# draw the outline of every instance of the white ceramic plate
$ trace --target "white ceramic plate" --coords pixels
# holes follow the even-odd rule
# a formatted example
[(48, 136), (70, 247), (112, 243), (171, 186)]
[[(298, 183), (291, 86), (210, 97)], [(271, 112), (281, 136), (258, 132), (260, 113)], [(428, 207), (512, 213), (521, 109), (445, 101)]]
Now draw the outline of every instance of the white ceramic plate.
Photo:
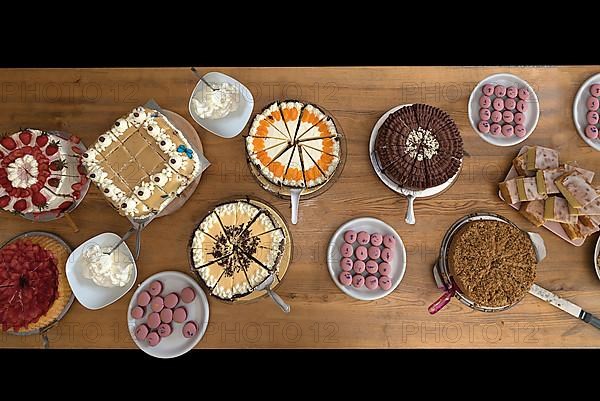
[[(127, 317), (129, 332), (135, 344), (143, 351), (152, 356), (159, 358), (173, 358), (184, 354), (195, 347), (205, 333), (208, 325), (209, 317), (209, 306), (207, 298), (200, 286), (191, 276), (178, 271), (165, 271), (156, 274), (150, 277), (140, 284), (134, 293), (130, 301), (127, 311)], [(186, 304), (180, 301), (178, 305), (186, 308), (188, 315), (187, 321), (195, 321), (198, 327), (198, 331), (195, 337), (191, 338), (185, 338), (181, 332), (185, 323), (172, 323), (173, 333), (169, 336), (161, 339), (161, 341), (156, 347), (151, 347), (145, 342), (137, 340), (134, 333), (137, 326), (145, 321), (150, 312), (147, 310), (143, 319), (135, 319), (131, 317), (131, 311), (137, 304), (137, 298), (140, 292), (148, 289), (150, 283), (155, 280), (162, 281), (163, 287), (163, 296), (172, 292), (178, 292), (187, 287), (192, 287), (196, 293), (196, 297), (192, 303)]]
[[(384, 222), (378, 219), (369, 217), (361, 217), (349, 221), (342, 225), (338, 229), (333, 235), (330, 241), (327, 252), (327, 259), (328, 269), (332, 279), (337, 286), (345, 293), (350, 296), (357, 299), (370, 301), (382, 298), (394, 291), (400, 283), (404, 275), (406, 268), (406, 253), (404, 245), (398, 233), (390, 226)], [(358, 289), (352, 286), (345, 286), (340, 283), (338, 277), (342, 271), (339, 263), (341, 258), (340, 248), (344, 241), (344, 232), (351, 229), (357, 232), (364, 231), (371, 233), (379, 232), (383, 235), (390, 234), (396, 238), (396, 242), (394, 250), (394, 257), (390, 264), (392, 268), (391, 281), (393, 286), (388, 290), (384, 290), (380, 288), (370, 290), (364, 287)], [(354, 247), (358, 245), (355, 242)], [(367, 272), (362, 274), (366, 276)]]
[(573, 116), (575, 125), (578, 132), (581, 137), (589, 146), (598, 151), (600, 151), (600, 138), (595, 140), (588, 138), (585, 133), (585, 129), (587, 125), (587, 114), (588, 110), (587, 105), (587, 99), (590, 95), (589, 89), (592, 84), (600, 84), (600, 72), (586, 80), (579, 89), (575, 97), (573, 105)]
[[(479, 82), (470, 95), (468, 103), (468, 114), (469, 120), (473, 128), (480, 136), (485, 141), (496, 146), (514, 146), (524, 141), (532, 134), (536, 127), (539, 119), (540, 111), (539, 101), (537, 95), (531, 86), (524, 80), (512, 74), (504, 73), (489, 76)], [(529, 109), (524, 113), (526, 118), (524, 126), (526, 130), (526, 135), (520, 138), (514, 134), (512, 137), (506, 137), (502, 135), (494, 136), (489, 133), (485, 134), (479, 132), (478, 125), (480, 120), (479, 115), (480, 106), (479, 105), (479, 99), (482, 94), (482, 87), (487, 84), (510, 86), (515, 86), (518, 88), (527, 88), (530, 94), (528, 102)]]
[(199, 117), (195, 111), (192, 102), (192, 98), (197, 94), (201, 94), (205, 91), (212, 90), (200, 79), (191, 94), (188, 105), (189, 112), (192, 117), (200, 126), (218, 136), (225, 138), (232, 138), (239, 134), (244, 128), (248, 122), (254, 106), (254, 99), (249, 89), (237, 80), (227, 75), (217, 72), (209, 72), (202, 77), (210, 83), (228, 83), (238, 88), (240, 93), (239, 98), (239, 105), (237, 110), (221, 119), (204, 119)]
[(600, 279), (600, 266), (598, 260), (598, 259), (600, 255), (600, 237), (599, 235), (595, 249), (594, 256), (594, 264), (596, 273), (599, 279)]
[(124, 287), (115, 287), (111, 288), (99, 286), (92, 281), (84, 277), (82, 273), (83, 252), (92, 245), (96, 244), (103, 248), (107, 247), (111, 248), (122, 238), (115, 233), (102, 233), (86, 241), (72, 252), (69, 257), (66, 264), (66, 273), (68, 281), (77, 300), (87, 309), (95, 310), (103, 308), (115, 302), (131, 290), (137, 278), (137, 270), (134, 258), (130, 250), (124, 241), (115, 252), (120, 252), (133, 263), (133, 271), (129, 281)]

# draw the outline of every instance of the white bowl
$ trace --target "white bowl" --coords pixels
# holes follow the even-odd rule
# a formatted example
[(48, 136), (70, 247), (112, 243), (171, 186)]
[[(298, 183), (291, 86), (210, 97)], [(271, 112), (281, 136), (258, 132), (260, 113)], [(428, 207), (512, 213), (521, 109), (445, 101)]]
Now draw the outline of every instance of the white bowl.
[(115, 252), (120, 252), (130, 259), (133, 266), (133, 271), (129, 281), (124, 287), (114, 287), (110, 288), (97, 285), (91, 280), (84, 277), (82, 273), (83, 251), (93, 244), (97, 244), (101, 247), (112, 247), (122, 238), (115, 233), (102, 233), (86, 241), (71, 253), (67, 261), (66, 268), (66, 273), (69, 284), (77, 300), (87, 309), (95, 310), (103, 308), (115, 302), (126, 294), (133, 286), (137, 278), (137, 267), (133, 255), (124, 241)]
[[(342, 225), (338, 229), (333, 235), (330, 241), (327, 252), (327, 259), (328, 269), (332, 279), (337, 286), (345, 293), (350, 296), (357, 299), (370, 301), (382, 298), (394, 291), (400, 283), (406, 271), (406, 251), (400, 236), (393, 228), (384, 222), (378, 219), (369, 217), (361, 217), (349, 221)], [(357, 232), (364, 231), (371, 233), (379, 232), (383, 235), (392, 234), (396, 239), (396, 243), (394, 249), (394, 257), (390, 263), (392, 269), (391, 278), (392, 286), (387, 291), (380, 288), (369, 290), (364, 286), (358, 289), (352, 286), (345, 286), (340, 283), (338, 277), (342, 271), (339, 264), (341, 257), (340, 248), (344, 241), (344, 232), (351, 229)]]
[[(177, 271), (165, 271), (156, 274), (150, 277), (140, 284), (132, 296), (127, 312), (127, 317), (129, 332), (134, 342), (141, 350), (150, 355), (159, 358), (173, 358), (184, 354), (194, 348), (201, 339), (205, 333), (208, 325), (209, 317), (209, 306), (207, 298), (204, 292), (198, 283), (190, 275)], [(179, 292), (186, 287), (192, 287), (196, 293), (196, 298), (191, 303), (187, 304), (180, 301), (178, 305), (186, 308), (188, 315), (186, 322), (191, 320), (196, 322), (198, 329), (196, 336), (192, 338), (184, 338), (182, 331), (184, 323), (172, 323), (173, 333), (169, 336), (161, 339), (160, 343), (156, 346), (150, 347), (146, 342), (138, 340), (135, 335), (135, 328), (140, 324), (149, 316), (148, 309), (143, 319), (135, 319), (131, 317), (131, 311), (137, 304), (137, 298), (140, 292), (148, 289), (150, 283), (155, 280), (162, 281), (163, 287), (162, 294), (168, 294), (172, 292)]]
[[(537, 95), (531, 86), (524, 80), (512, 74), (504, 73), (489, 76), (479, 82), (470, 95), (468, 105), (468, 114), (469, 120), (473, 128), (480, 136), (485, 141), (496, 146), (514, 146), (524, 141), (532, 134), (536, 127), (539, 119), (540, 111), (539, 101)], [(525, 113), (526, 119), (524, 126), (526, 130), (526, 135), (521, 138), (515, 135), (511, 137), (505, 137), (504, 135), (494, 136), (489, 133), (484, 134), (480, 132), (478, 128), (479, 118), (479, 99), (482, 94), (482, 87), (487, 84), (510, 86), (515, 86), (519, 88), (526, 87), (531, 95), (527, 102), (529, 107)]]
[(248, 122), (254, 106), (254, 99), (249, 89), (237, 80), (227, 75), (217, 72), (209, 72), (202, 77), (210, 83), (228, 83), (238, 88), (240, 93), (239, 98), (239, 105), (237, 110), (220, 119), (208, 119), (200, 118), (192, 106), (192, 100), (197, 93), (202, 93), (206, 90), (210, 90), (202, 80), (199, 80), (191, 94), (188, 106), (189, 112), (192, 117), (200, 126), (218, 136), (225, 138), (231, 138), (240, 134)]
[(587, 80), (586, 80), (579, 89), (575, 97), (573, 107), (573, 117), (576, 128), (579, 134), (586, 143), (595, 150), (600, 151), (600, 138), (595, 140), (588, 138), (585, 133), (585, 129), (587, 125), (587, 114), (588, 110), (587, 105), (587, 99), (590, 95), (589, 88), (592, 84), (600, 84), (600, 74), (596, 74)]
[(599, 235), (595, 249), (594, 256), (594, 264), (596, 273), (599, 279), (600, 279), (600, 266), (598, 262), (598, 259), (600, 255), (600, 237)]

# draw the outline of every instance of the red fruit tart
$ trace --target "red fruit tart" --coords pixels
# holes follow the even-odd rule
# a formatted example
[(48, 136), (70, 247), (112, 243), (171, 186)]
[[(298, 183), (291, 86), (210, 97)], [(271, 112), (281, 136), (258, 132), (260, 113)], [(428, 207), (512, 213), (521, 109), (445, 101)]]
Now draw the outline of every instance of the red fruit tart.
[(81, 159), (78, 153), (74, 149), (79, 150), (78, 146), (73, 146), (71, 139), (65, 139), (53, 134), (33, 129), (27, 129), (8, 136), (0, 137), (0, 208), (7, 211), (22, 214), (38, 213), (42, 211), (58, 211), (57, 215), (70, 208), (80, 195), (76, 184), (84, 185), (87, 178), (78, 171), (81, 164)]
[(26, 332), (47, 327), (57, 319), (69, 302), (72, 294), (65, 273), (65, 266), (68, 255), (66, 248), (56, 240), (43, 236), (32, 236), (15, 241), (3, 247), (0, 251), (0, 327), (2, 331)]

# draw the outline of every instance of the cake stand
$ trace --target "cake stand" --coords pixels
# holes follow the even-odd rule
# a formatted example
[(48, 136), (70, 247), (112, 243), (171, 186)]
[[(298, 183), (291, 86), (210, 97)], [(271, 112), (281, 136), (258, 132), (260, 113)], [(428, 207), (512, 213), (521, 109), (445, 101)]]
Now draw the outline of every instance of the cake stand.
[[(70, 308), (74, 300), (74, 294), (72, 293), (66, 305), (56, 319), (44, 327), (28, 331), (18, 331), (20, 332), (11, 331), (5, 332), (8, 334), (18, 336), (41, 335), (43, 348), (49, 348), (49, 342), (47, 334), (47, 331), (54, 327), (64, 316)], [(33, 231), (20, 234), (6, 241), (0, 245), (0, 249), (18, 240), (34, 236), (44, 236), (56, 241), (64, 247), (68, 254), (72, 253), (72, 248), (61, 238), (54, 234), (40, 231)]]
[(416, 198), (431, 198), (441, 194), (451, 187), (456, 181), (460, 173), (462, 166), (462, 158), (461, 165), (456, 173), (444, 183), (437, 186), (421, 190), (414, 190), (403, 187), (391, 179), (383, 172), (375, 152), (375, 145), (376, 139), (379, 129), (383, 124), (389, 115), (404, 107), (410, 106), (413, 104), (405, 104), (394, 107), (382, 115), (373, 128), (369, 143), (369, 151), (371, 163), (379, 179), (389, 188), (407, 198), (408, 206), (404, 221), (409, 224), (415, 224), (416, 222), (414, 211), (414, 202)]
[[(288, 271), (291, 260), (293, 256), (293, 242), (291, 234), (283, 217), (274, 207), (262, 200), (255, 198), (237, 196), (232, 198), (226, 199), (218, 203), (238, 201), (247, 201), (260, 208), (267, 210), (271, 215), (279, 227), (283, 230), (286, 240), (283, 252), (279, 264), (279, 268), (270, 287), (271, 290), (275, 290), (281, 283)], [(233, 299), (233, 301), (228, 301), (218, 298), (221, 301), (227, 303), (242, 303), (255, 300), (269, 295), (267, 289), (255, 290), (245, 296)], [(193, 268), (192, 247), (193, 233), (188, 245), (188, 254), (190, 266), (192, 270), (204, 288), (209, 289), (201, 278), (199, 278), (198, 274)], [(203, 216), (202, 221), (207, 216)]]
[(295, 188), (283, 185), (275, 185), (263, 176), (257, 166), (252, 163), (247, 153), (247, 148), (244, 144), (248, 166), (252, 175), (258, 182), (263, 189), (280, 198), (285, 199), (290, 199), (291, 207), (291, 220), (292, 224), (297, 224), (299, 204), (300, 198), (309, 199), (319, 196), (328, 190), (337, 180), (341, 174), (345, 164), (347, 151), (346, 137), (344, 135), (339, 122), (329, 111), (322, 107), (313, 103), (300, 101), (306, 104), (313, 104), (319, 108), (323, 113), (333, 120), (338, 134), (340, 148), (339, 163), (331, 177), (321, 184), (312, 188)]

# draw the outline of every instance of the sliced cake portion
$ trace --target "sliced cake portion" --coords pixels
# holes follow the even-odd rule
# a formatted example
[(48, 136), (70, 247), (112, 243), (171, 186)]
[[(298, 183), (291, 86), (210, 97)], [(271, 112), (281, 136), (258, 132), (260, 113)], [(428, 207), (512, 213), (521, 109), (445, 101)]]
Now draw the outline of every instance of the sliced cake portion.
[(586, 177), (577, 171), (573, 171), (562, 176), (555, 180), (555, 184), (559, 190), (573, 208), (579, 209), (584, 207), (596, 199), (600, 196), (592, 185), (587, 182)]
[(520, 201), (532, 201), (536, 200), (545, 199), (547, 195), (539, 194), (537, 187), (536, 177), (517, 177), (517, 187)]
[(553, 149), (543, 147), (539, 146), (535, 146), (529, 148), (527, 152), (527, 170), (533, 170), (555, 168), (559, 167), (559, 152)]
[(289, 101), (287, 102), (283, 102), (279, 104), (282, 116), (288, 133), (291, 139), (294, 140), (296, 136), (296, 132), (300, 121), (300, 118), (304, 104), (296, 101)]
[(500, 183), (499, 184), (499, 189), (501, 193), (502, 197), (507, 204), (511, 205), (520, 202), (518, 186), (517, 185), (517, 178), (513, 178)]
[(545, 202), (541, 200), (537, 200), (535, 201), (527, 202), (523, 202), (520, 207), (519, 212), (528, 220), (537, 227), (542, 226), (545, 222), (544, 216), (545, 210)]
[(569, 215), (568, 203), (565, 199), (560, 197), (553, 196), (548, 198), (545, 202), (545, 207), (544, 216), (545, 220), (568, 224), (576, 224), (577, 220), (577, 216)]
[(315, 126), (320, 122), (326, 118), (326, 115), (319, 109), (311, 104), (307, 104), (302, 110), (300, 121), (296, 134), (296, 139), (300, 139), (307, 131)]

